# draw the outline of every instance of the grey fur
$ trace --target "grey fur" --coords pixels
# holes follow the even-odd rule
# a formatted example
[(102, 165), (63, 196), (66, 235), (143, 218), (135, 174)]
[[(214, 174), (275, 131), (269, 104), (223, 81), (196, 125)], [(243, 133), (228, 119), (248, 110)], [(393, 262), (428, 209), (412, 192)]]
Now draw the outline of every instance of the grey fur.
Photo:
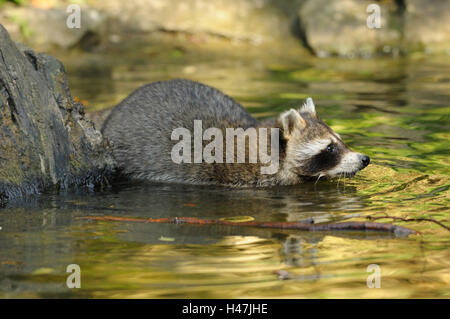
[[(138, 89), (116, 106), (104, 123), (102, 131), (112, 144), (116, 161), (124, 174), (132, 178), (155, 181), (200, 184), (218, 184), (234, 186), (264, 186), (301, 183), (302, 179), (301, 174), (282, 161), (286, 157), (284, 144), (290, 141), (283, 141), (284, 137), (279, 138), (282, 148), (280, 152), (280, 169), (277, 174), (269, 175), (260, 175), (260, 164), (240, 164), (208, 163), (192, 164), (184, 163), (178, 164), (171, 161), (171, 150), (177, 142), (171, 140), (172, 131), (177, 128), (183, 127), (193, 132), (194, 120), (202, 120), (204, 130), (211, 127), (220, 128), (224, 133), (226, 128), (248, 128), (268, 125), (278, 127), (283, 131), (283, 126), (279, 121), (268, 121), (263, 124), (258, 123), (240, 104), (216, 89), (190, 80), (178, 79), (169, 81), (151, 83)], [(308, 119), (309, 127), (314, 128), (315, 121)], [(313, 133), (308, 132), (308, 136), (314, 139)], [(319, 173), (314, 172), (314, 177)]]

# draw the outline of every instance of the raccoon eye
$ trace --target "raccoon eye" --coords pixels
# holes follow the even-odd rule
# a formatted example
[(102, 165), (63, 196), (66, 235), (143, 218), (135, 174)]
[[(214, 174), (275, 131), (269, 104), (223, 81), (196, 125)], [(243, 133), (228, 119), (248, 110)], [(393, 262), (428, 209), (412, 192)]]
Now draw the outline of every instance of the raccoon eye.
[(327, 151), (329, 152), (333, 152), (335, 149), (334, 145), (333, 144), (329, 144), (327, 147)]

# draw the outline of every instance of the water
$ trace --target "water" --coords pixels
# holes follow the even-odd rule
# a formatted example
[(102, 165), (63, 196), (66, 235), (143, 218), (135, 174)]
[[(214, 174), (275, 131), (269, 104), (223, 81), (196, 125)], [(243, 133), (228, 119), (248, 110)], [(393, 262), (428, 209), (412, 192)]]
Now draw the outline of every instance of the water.
[[(46, 194), (0, 210), (0, 297), (191, 298), (374, 298), (449, 298), (450, 267), (449, 232), (436, 224), (427, 222), (395, 223), (420, 231), (420, 235), (398, 238), (390, 234), (371, 232), (306, 232), (218, 226), (151, 224), (81, 220), (77, 217), (92, 215), (147, 217), (187, 216), (214, 219), (247, 215), (265, 221), (291, 221), (312, 218), (317, 222), (350, 220), (361, 221), (368, 215), (388, 214), (400, 217), (431, 217), (448, 224), (449, 188), (449, 120), (450, 60), (448, 56), (430, 57), (419, 55), (398, 59), (348, 60), (334, 58), (317, 59), (288, 52), (283, 57), (259, 52), (255, 49), (232, 49), (224, 53), (219, 49), (196, 50), (189, 47), (148, 43), (132, 50), (128, 46), (113, 48), (107, 53), (57, 55), (66, 65), (73, 94), (87, 104), (86, 109), (91, 115), (118, 102), (137, 87), (147, 82), (184, 76), (215, 86), (238, 100), (257, 118), (271, 117), (286, 109), (299, 106), (307, 96), (313, 96), (320, 116), (340, 134), (349, 146), (372, 157), (371, 165), (351, 180), (345, 179), (289, 187), (237, 190), (218, 188), (156, 184), (124, 183), (99, 193), (85, 194)], [(70, 264), (79, 264), (82, 272), (81, 289), (68, 289), (66, 267)], [(377, 263), (381, 269), (381, 289), (367, 289), (367, 267)], [(281, 280), (278, 274), (288, 274), (289, 280)]]

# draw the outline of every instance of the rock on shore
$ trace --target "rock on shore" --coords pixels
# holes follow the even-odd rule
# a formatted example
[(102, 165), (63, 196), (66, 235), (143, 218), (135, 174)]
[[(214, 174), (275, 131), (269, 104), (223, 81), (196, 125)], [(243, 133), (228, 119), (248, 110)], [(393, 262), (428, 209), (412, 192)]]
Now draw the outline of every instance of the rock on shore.
[(99, 131), (94, 128), (93, 124), (85, 119), (82, 105), (75, 102), (70, 93), (63, 65), (57, 59), (45, 54), (37, 54), (25, 46), (14, 44), (5, 28), (0, 23), (0, 204), (4, 204), (8, 201), (29, 194), (38, 193), (50, 188), (59, 190), (84, 187), (91, 190), (106, 184), (114, 167), (114, 163), (109, 146)]
[[(150, 35), (159, 33), (192, 35), (212, 37), (237, 44), (242, 42), (273, 47), (299, 48), (301, 44), (310, 51), (320, 56), (367, 57), (378, 55), (396, 55), (417, 52), (443, 54), (450, 54), (450, 0), (386, 0), (382, 1), (364, 0), (164, 0), (136, 0), (130, 1), (114, 0), (106, 1), (92, 0), (80, 7), (81, 29), (70, 29), (66, 27), (67, 11), (67, 3), (62, 1), (50, 9), (40, 9), (29, 5), (23, 6), (4, 6), (0, 12), (0, 20), (8, 23), (7, 27), (16, 39), (20, 38), (32, 47), (45, 49), (54, 47), (71, 48), (81, 48), (88, 51), (101, 47), (105, 44), (126, 39), (128, 34), (133, 33)], [(380, 9), (381, 28), (368, 27), (367, 18), (375, 12), (368, 7), (375, 6)]]

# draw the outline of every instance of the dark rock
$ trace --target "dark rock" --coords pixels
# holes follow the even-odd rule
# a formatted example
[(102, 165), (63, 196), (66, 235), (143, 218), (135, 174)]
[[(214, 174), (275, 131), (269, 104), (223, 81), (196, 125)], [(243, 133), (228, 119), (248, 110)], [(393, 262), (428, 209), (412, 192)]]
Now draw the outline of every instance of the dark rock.
[(64, 189), (84, 187), (91, 189), (104, 185), (111, 174), (114, 164), (108, 144), (99, 131), (94, 128), (93, 124), (85, 119), (82, 106), (74, 101), (70, 93), (63, 65), (57, 59), (45, 54), (38, 54), (23, 45), (15, 45), (4, 28), (0, 25), (0, 202), (4, 204), (8, 200), (28, 194), (38, 193), (47, 189)]

